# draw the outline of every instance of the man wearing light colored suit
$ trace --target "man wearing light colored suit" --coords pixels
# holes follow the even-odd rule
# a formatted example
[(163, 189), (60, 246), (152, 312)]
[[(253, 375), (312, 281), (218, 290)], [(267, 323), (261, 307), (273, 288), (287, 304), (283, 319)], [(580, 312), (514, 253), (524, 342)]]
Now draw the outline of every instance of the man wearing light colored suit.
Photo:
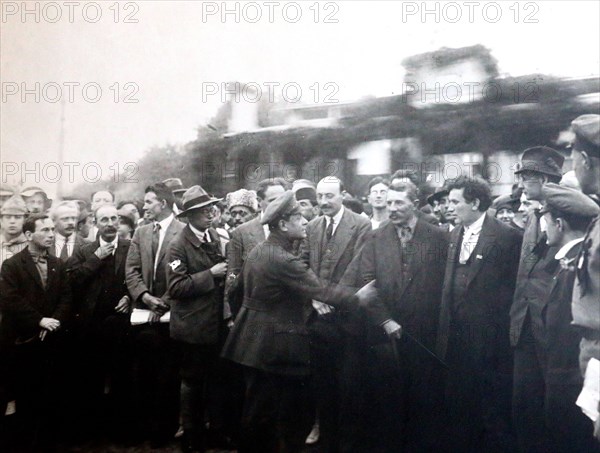
[(509, 313), (514, 290), (522, 237), (520, 232), (485, 213), (491, 204), (491, 194), (489, 184), (481, 178), (461, 177), (447, 185), (449, 202), (448, 211), (459, 219), (459, 226), (452, 231), (445, 274), (436, 352), (439, 357), (447, 362), (449, 368), (445, 390), (446, 424), (449, 434), (445, 445), (451, 445), (448, 451), (509, 451), (514, 450), (514, 441), (510, 432), (512, 353), (509, 342)]
[(83, 246), (90, 243), (78, 234), (76, 230), (79, 214), (79, 207), (75, 201), (62, 201), (51, 210), (51, 217), (55, 226), (55, 237), (53, 246), (49, 250), (50, 254), (59, 258), (65, 262), (70, 257), (80, 250)]
[[(136, 388), (140, 413), (140, 421), (144, 431), (150, 430), (155, 444), (164, 444), (172, 435), (176, 427), (177, 413), (175, 405), (177, 388), (173, 349), (169, 336), (169, 324), (157, 322), (170, 308), (167, 294), (167, 283), (166, 272), (167, 260), (166, 253), (170, 243), (177, 234), (184, 229), (185, 224), (175, 219), (172, 210), (174, 197), (170, 189), (161, 182), (146, 188), (144, 199), (144, 208), (151, 223), (137, 228), (132, 239), (126, 262), (126, 280), (128, 289), (135, 307), (151, 309), (150, 322), (133, 328), (134, 346), (136, 358)], [(148, 418), (144, 427), (144, 418)]]
[[(350, 415), (350, 409), (355, 399), (351, 397), (352, 389), (358, 380), (356, 373), (360, 372), (353, 354), (358, 349), (353, 339), (359, 332), (352, 313), (346, 310), (339, 310), (317, 301), (313, 301), (314, 312), (310, 324), (313, 372), (313, 377), (316, 393), (315, 397), (320, 424), (321, 438), (325, 451), (337, 451), (346, 447), (351, 448), (357, 431), (353, 428), (359, 414)], [(317, 184), (317, 201), (323, 215), (312, 220), (307, 227), (307, 237), (301, 252), (302, 259), (319, 278), (330, 284), (339, 284), (350, 263), (361, 250), (366, 235), (371, 229), (371, 223), (368, 219), (344, 208), (342, 203), (344, 191), (343, 183), (337, 177), (326, 177)]]

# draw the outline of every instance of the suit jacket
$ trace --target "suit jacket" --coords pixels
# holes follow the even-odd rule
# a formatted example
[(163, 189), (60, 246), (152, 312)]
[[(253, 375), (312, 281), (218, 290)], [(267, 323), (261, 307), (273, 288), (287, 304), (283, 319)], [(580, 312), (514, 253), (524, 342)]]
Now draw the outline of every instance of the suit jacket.
[(372, 324), (378, 326), (388, 319), (392, 319), (402, 325), (405, 331), (428, 347), (433, 347), (435, 340), (448, 242), (447, 234), (439, 228), (419, 219), (416, 224), (412, 239), (403, 250), (394, 223), (388, 221), (372, 232), (363, 249), (361, 259), (361, 272), (363, 284), (375, 279), (379, 295), (378, 299), (367, 308)]
[[(84, 329), (92, 319), (97, 303), (109, 303), (115, 307), (123, 296), (128, 294), (125, 278), (125, 263), (130, 244), (129, 240), (119, 238), (113, 259), (107, 258), (102, 260), (95, 255), (96, 250), (100, 247), (99, 239), (85, 245), (72, 255), (67, 262), (67, 270), (73, 290), (77, 298), (77, 302), (74, 308), (75, 320)], [(107, 288), (107, 283), (104, 279), (104, 266), (113, 265), (109, 271), (114, 275), (113, 282), (118, 284)], [(106, 301), (107, 296), (111, 301)]]
[(538, 217), (532, 214), (524, 232), (513, 302), (510, 312), (511, 323), (510, 328), (510, 339), (513, 346), (518, 344), (524, 322), (528, 314), (530, 315), (531, 325), (534, 337), (539, 343), (543, 343), (544, 329), (541, 314), (547, 299), (548, 288), (551, 282), (555, 270), (558, 265), (554, 257), (558, 251), (558, 247), (549, 247), (546, 243), (546, 234), (540, 232)]
[(231, 311), (235, 317), (240, 307), (232, 297), (232, 295), (238, 283), (242, 266), (247, 256), (252, 250), (257, 245), (265, 240), (265, 235), (263, 226), (260, 222), (260, 215), (236, 228), (231, 234), (231, 238), (227, 246), (227, 256), (228, 268), (225, 286), (225, 295), (226, 299), (231, 305)]
[(278, 232), (272, 232), (267, 240), (256, 246), (247, 258), (243, 273), (244, 301), (222, 352), (223, 357), (246, 366), (277, 374), (303, 376), (310, 374), (310, 341), (306, 324), (312, 309), (310, 301), (316, 299), (339, 307), (357, 302), (353, 292), (340, 287), (329, 285), (322, 281), (296, 256), (292, 252), (293, 244)]
[(156, 269), (155, 278), (153, 278), (154, 270), (154, 258), (152, 255), (152, 239), (154, 227), (152, 223), (137, 228), (132, 239), (127, 256), (125, 268), (126, 284), (134, 302), (141, 303), (140, 297), (147, 292), (156, 297), (162, 298), (167, 291), (166, 270), (166, 252), (172, 239), (185, 227), (185, 224), (179, 221), (175, 217), (167, 229), (158, 254), (158, 261)]
[(454, 276), (460, 253), (461, 239), (464, 230), (464, 226), (459, 226), (451, 232), (439, 320), (439, 328), (436, 349), (440, 358), (445, 359), (450, 336), (459, 334), (453, 325), (459, 325), (471, 334), (467, 345), (473, 349), (477, 349), (480, 353), (492, 357), (501, 352), (504, 357), (510, 356), (510, 351), (508, 331), (509, 327), (509, 312), (515, 285), (522, 238), (520, 232), (486, 214), (477, 244), (471, 255), (472, 262), (470, 266), (463, 306), (453, 311), (452, 289)]
[(577, 270), (576, 279), (573, 290), (572, 308), (573, 310), (573, 322), (577, 325), (595, 331), (595, 335), (600, 335), (600, 219), (598, 215), (591, 223), (585, 236), (580, 255), (577, 260)]
[[(84, 238), (79, 234), (77, 233), (72, 233), (75, 234), (75, 240), (73, 248), (72, 253), (69, 257), (69, 258), (74, 255), (84, 246), (91, 243), (91, 242)], [(49, 254), (53, 256), (57, 256), (56, 253), (55, 244), (54, 244), (50, 247), (49, 252)]]
[(320, 216), (312, 220), (306, 227), (307, 237), (301, 249), (302, 258), (319, 278), (336, 284), (340, 282), (349, 265), (356, 255), (358, 255), (363, 245), (367, 234), (372, 228), (369, 219), (355, 213), (346, 207), (341, 219), (330, 242), (326, 244), (326, 216)]
[(222, 317), (223, 297), (223, 279), (217, 280), (213, 276), (209, 269), (214, 265), (225, 260), (221, 253), (220, 242), (218, 234), (213, 228), (208, 230), (212, 241), (208, 243), (202, 243), (187, 225), (173, 240), (170, 245), (167, 256), (168, 265), (167, 270), (168, 292), (171, 303), (170, 334), (173, 339), (193, 344), (216, 344), (219, 340), (219, 335)]
[(579, 343), (582, 335), (572, 323), (571, 299), (576, 272), (577, 258), (584, 243), (579, 243), (571, 248), (554, 274), (542, 315), (545, 328), (547, 351), (547, 364), (550, 375), (556, 379), (563, 379), (570, 374), (579, 377)]
[(9, 325), (17, 337), (30, 338), (36, 335), (40, 330), (39, 323), (44, 316), (58, 319), (63, 327), (67, 324), (72, 302), (71, 290), (67, 277), (65, 263), (53, 256), (48, 256), (47, 265), (48, 274), (46, 288), (44, 288), (37, 268), (27, 248), (3, 262), (0, 274), (0, 288), (2, 312), (7, 319), (5, 325)]

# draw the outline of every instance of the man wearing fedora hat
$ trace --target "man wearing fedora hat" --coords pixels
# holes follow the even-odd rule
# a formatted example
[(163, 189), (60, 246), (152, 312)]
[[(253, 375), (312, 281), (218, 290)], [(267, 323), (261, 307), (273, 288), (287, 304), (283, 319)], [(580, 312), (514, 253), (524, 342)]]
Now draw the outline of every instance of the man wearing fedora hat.
[(207, 386), (211, 383), (217, 362), (220, 341), (224, 333), (223, 316), (223, 288), (227, 265), (222, 254), (218, 234), (211, 226), (215, 211), (215, 204), (221, 200), (210, 196), (199, 184), (189, 188), (184, 194), (182, 200), (183, 211), (177, 217), (187, 217), (187, 226), (176, 235), (170, 244), (167, 254), (167, 276), (168, 292), (171, 303), (170, 335), (180, 346), (182, 357), (180, 368), (181, 383), (180, 392), (180, 408), (184, 431), (183, 440), (183, 451), (205, 451), (207, 439), (204, 420), (205, 404), (207, 397)]
[[(600, 218), (596, 216), (589, 227), (583, 242), (582, 250), (577, 261), (576, 278), (573, 290), (572, 305), (573, 323), (581, 329), (583, 336), (580, 346), (580, 354), (579, 358), (581, 371), (585, 373), (589, 361), (592, 357), (600, 360)], [(570, 124), (575, 135), (575, 139), (572, 145), (572, 154), (575, 173), (583, 192), (589, 196), (594, 196), (597, 204), (600, 193), (600, 115), (594, 114), (580, 115)], [(595, 423), (595, 437), (600, 440), (600, 416)]]
[[(558, 251), (558, 246), (547, 245), (544, 220), (536, 209), (529, 217), (524, 233), (515, 291), (510, 312), (510, 340), (514, 350), (513, 389), (513, 416), (519, 448), (523, 451), (548, 451), (552, 450), (548, 444), (549, 434), (545, 429), (543, 417), (543, 390), (544, 385), (543, 374), (546, 364), (543, 314), (547, 300), (547, 293), (553, 277), (553, 269), (557, 264), (554, 257)], [(559, 183), (562, 176), (563, 155), (554, 149), (544, 146), (537, 146), (524, 150), (516, 172), (527, 199), (544, 202), (543, 188), (548, 183)]]
[(181, 178), (166, 178), (163, 182), (172, 192), (175, 198), (175, 204), (178, 210), (182, 210), (182, 198), (184, 194), (187, 190), (183, 185)]
[(166, 274), (167, 260), (166, 256), (169, 245), (176, 235), (185, 228), (185, 224), (176, 219), (173, 213), (174, 197), (171, 190), (162, 182), (146, 187), (144, 199), (144, 208), (150, 223), (136, 229), (127, 256), (125, 273), (128, 290), (136, 307), (152, 310), (150, 323), (139, 326), (134, 326), (132, 330), (137, 373), (135, 385), (139, 396), (137, 408), (140, 412), (138, 420), (143, 430), (150, 429), (155, 444), (162, 444), (171, 438), (177, 418), (176, 405), (173, 400), (176, 377), (173, 355), (173, 345), (169, 336), (169, 325), (157, 322), (170, 308), (168, 299)]

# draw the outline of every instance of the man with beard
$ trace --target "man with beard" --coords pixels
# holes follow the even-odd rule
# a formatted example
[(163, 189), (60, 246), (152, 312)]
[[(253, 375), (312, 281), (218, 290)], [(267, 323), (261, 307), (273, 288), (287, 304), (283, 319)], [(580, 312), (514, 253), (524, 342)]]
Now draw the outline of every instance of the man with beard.
[[(582, 251), (577, 260), (577, 274), (573, 291), (572, 306), (573, 324), (579, 327), (583, 335), (579, 356), (581, 372), (585, 373), (589, 360), (593, 358), (600, 360), (600, 218), (596, 216), (589, 227), (583, 242)], [(589, 196), (594, 195), (597, 201), (600, 194), (600, 114), (581, 115), (571, 123), (575, 138), (572, 148), (573, 166), (582, 191)], [(595, 423), (595, 437), (600, 440), (600, 416)]]
[(51, 216), (55, 226), (55, 240), (54, 247), (50, 249), (50, 253), (54, 256), (58, 257), (64, 262), (75, 253), (83, 246), (89, 243), (75, 232), (79, 217), (79, 207), (77, 203), (73, 201), (63, 201), (51, 210)]
[(0, 287), (2, 315), (2, 329), (9, 328), (12, 341), (18, 344), (16, 354), (16, 398), (23, 430), (21, 445), (26, 451), (51, 451), (56, 447), (57, 415), (59, 410), (60, 396), (67, 390), (63, 387), (64, 345), (63, 332), (72, 304), (72, 297), (64, 263), (48, 253), (54, 242), (54, 223), (45, 214), (31, 215), (24, 223), (23, 231), (28, 241), (28, 247), (4, 262), (0, 274)]
[(128, 359), (126, 338), (129, 328), (129, 314), (131, 303), (125, 283), (125, 263), (130, 241), (119, 238), (117, 232), (119, 218), (117, 210), (113, 205), (105, 205), (96, 209), (95, 222), (98, 228), (98, 236), (94, 242), (86, 244), (74, 252), (72, 257), (67, 261), (67, 269), (78, 303), (75, 308), (75, 326), (77, 362), (75, 385), (80, 392), (76, 392), (79, 404), (87, 405), (85, 412), (98, 418), (80, 420), (83, 424), (82, 429), (85, 433), (96, 428), (101, 434), (104, 420), (98, 419), (103, 391), (110, 389), (112, 400), (111, 429), (121, 428), (122, 434), (127, 406), (126, 396), (128, 391), (127, 384)]
[(366, 308), (372, 329), (369, 333), (370, 351), (367, 368), (369, 386), (371, 393), (369, 400), (369, 445), (362, 451), (414, 451), (424, 451), (433, 440), (431, 416), (437, 408), (433, 407), (435, 389), (429, 380), (434, 366), (430, 353), (435, 343), (448, 241), (445, 232), (418, 216), (418, 198), (416, 185), (408, 181), (391, 183), (387, 195), (387, 206), (389, 213), (389, 222), (373, 232), (366, 242), (361, 254), (360, 271), (362, 284), (375, 280), (379, 297)]
[(386, 202), (387, 193), (389, 186), (389, 181), (381, 177), (375, 177), (368, 183), (368, 201), (372, 209), (371, 221), (372, 229), (376, 229), (384, 222), (388, 219), (388, 214)]
[[(543, 314), (547, 300), (547, 294), (557, 263), (554, 257), (558, 251), (558, 246), (549, 246), (546, 241), (544, 218), (540, 217), (538, 210), (528, 215), (528, 221), (524, 234), (516, 286), (510, 314), (511, 321), (510, 334), (511, 344), (514, 348), (513, 393), (513, 416), (519, 448), (523, 451), (531, 452), (553, 450), (548, 443), (550, 438), (543, 419), (543, 390), (544, 386), (543, 371), (546, 367), (544, 328)], [(543, 188), (547, 183), (558, 183), (562, 176), (562, 166), (565, 158), (556, 150), (542, 145), (524, 150), (516, 174), (528, 200), (543, 202), (544, 197)]]

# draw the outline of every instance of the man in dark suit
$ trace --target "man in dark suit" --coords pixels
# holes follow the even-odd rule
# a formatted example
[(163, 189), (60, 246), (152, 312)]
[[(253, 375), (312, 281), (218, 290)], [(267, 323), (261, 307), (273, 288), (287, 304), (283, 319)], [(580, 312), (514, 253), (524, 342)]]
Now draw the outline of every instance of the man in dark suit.
[(349, 290), (324, 284), (292, 253), (294, 241), (305, 238), (307, 221), (303, 217), (292, 191), (287, 191), (265, 209), (262, 223), (268, 225), (271, 233), (268, 239), (254, 248), (247, 259), (243, 275), (244, 301), (222, 353), (224, 357), (245, 366), (246, 396), (243, 419), (243, 443), (239, 452), (299, 452), (312, 422), (312, 414), (307, 408), (309, 393), (308, 378), (310, 374), (310, 341), (306, 325), (311, 312), (311, 298), (340, 307), (345, 304), (356, 304), (359, 298), (366, 302), (369, 296), (369, 290), (359, 291), (358, 298)]
[(151, 311), (149, 323), (132, 327), (132, 335), (134, 344), (135, 364), (135, 386), (140, 414), (140, 426), (144, 432), (150, 430), (155, 444), (163, 444), (172, 437), (172, 424), (176, 424), (176, 407), (177, 383), (174, 359), (173, 345), (169, 337), (169, 325), (158, 321), (169, 309), (169, 301), (167, 291), (166, 268), (167, 264), (166, 253), (170, 243), (177, 234), (184, 229), (185, 224), (174, 218), (172, 209), (174, 197), (171, 191), (161, 182), (145, 188), (144, 209), (152, 223), (136, 228), (127, 256), (125, 272), (127, 287), (136, 307), (143, 307)]
[(366, 308), (372, 328), (369, 340), (371, 345), (369, 358), (368, 379), (372, 395), (369, 399), (371, 419), (369, 423), (371, 445), (362, 451), (399, 451), (405, 448), (426, 448), (423, 443), (432, 439), (430, 419), (433, 403), (431, 393), (435, 391), (429, 381), (434, 366), (430, 352), (434, 347), (441, 295), (444, 269), (448, 243), (446, 233), (418, 217), (418, 205), (417, 188), (411, 181), (391, 183), (386, 199), (390, 219), (371, 234), (362, 251), (360, 273), (364, 283), (375, 280), (379, 297)]
[[(338, 443), (351, 444), (357, 432), (355, 425), (360, 415), (355, 413), (351, 416), (348, 412), (356, 401), (353, 395), (360, 376), (360, 370), (353, 359), (358, 347), (352, 337), (359, 334), (350, 323), (351, 313), (339, 311), (315, 299), (312, 306), (315, 310), (310, 324), (314, 386), (316, 403), (320, 428), (320, 441), (326, 451), (338, 451), (339, 447)], [(306, 228), (307, 236), (301, 252), (302, 259), (319, 278), (330, 284), (339, 284), (352, 259), (360, 252), (366, 234), (372, 229), (368, 218), (361, 216), (344, 207), (342, 203), (345, 191), (342, 181), (335, 177), (326, 177), (317, 184), (317, 202), (323, 215), (312, 220)], [(340, 428), (345, 430), (340, 434)]]
[(445, 389), (448, 433), (446, 441), (450, 451), (509, 451), (514, 442), (510, 432), (510, 418), (512, 353), (509, 342), (509, 312), (513, 295), (522, 237), (520, 233), (486, 213), (492, 201), (490, 187), (482, 178), (459, 177), (448, 185), (449, 197), (448, 211), (457, 216), (460, 222), (451, 235), (445, 275), (436, 351), (438, 357), (446, 361), (449, 367)]
[(575, 403), (583, 383), (578, 360), (579, 347), (582, 337), (582, 331), (572, 324), (571, 306), (572, 290), (576, 272), (577, 258), (583, 245), (585, 233), (593, 218), (600, 214), (600, 208), (588, 197), (579, 191), (550, 183), (543, 187), (545, 202), (542, 210), (546, 223), (547, 241), (548, 245), (561, 247), (553, 258), (560, 263), (554, 274), (543, 313), (546, 342), (546, 367), (543, 371), (545, 384), (543, 410), (548, 431), (551, 436), (551, 445), (557, 452), (580, 451), (592, 452), (600, 450), (593, 436), (593, 424)]
[[(547, 245), (543, 222), (537, 210), (529, 216), (524, 234), (513, 302), (510, 312), (510, 336), (511, 344), (514, 348), (513, 405), (513, 416), (519, 447), (522, 451), (533, 452), (543, 452), (551, 450), (543, 418), (543, 391), (544, 385), (543, 370), (546, 366), (544, 330), (542, 315), (552, 277), (558, 263), (554, 259), (559, 247)], [(527, 199), (543, 202), (543, 186), (549, 182), (558, 183), (561, 178), (561, 170), (564, 160), (562, 154), (552, 148), (540, 146), (525, 150), (519, 163), (519, 167), (515, 173)]]
[(287, 186), (287, 182), (282, 178), (265, 179), (258, 184), (257, 193), (258, 200), (261, 211), (258, 216), (251, 220), (244, 223), (236, 228), (231, 235), (231, 239), (228, 244), (227, 253), (228, 270), (227, 274), (225, 292), (227, 299), (231, 305), (231, 311), (234, 318), (239, 309), (238, 302), (230, 297), (237, 285), (237, 280), (247, 255), (256, 245), (264, 241), (267, 237), (269, 233), (268, 228), (261, 224), (261, 219), (265, 210), (269, 204), (286, 190)]
[(23, 231), (29, 243), (28, 247), (4, 262), (0, 274), (0, 292), (2, 296), (2, 327), (9, 330), (11, 341), (17, 344), (15, 371), (17, 375), (16, 397), (19, 415), (24, 425), (23, 447), (38, 451), (49, 451), (55, 447), (56, 424), (59, 399), (65, 390), (62, 386), (61, 371), (64, 346), (61, 336), (67, 322), (72, 300), (64, 263), (47, 253), (54, 241), (54, 224), (45, 214), (31, 215), (24, 223)]
[(184, 431), (183, 442), (183, 451), (205, 451), (207, 444), (205, 425), (206, 396), (211, 392), (221, 339), (223, 335), (223, 286), (227, 265), (221, 253), (218, 234), (211, 226), (214, 214), (215, 206), (220, 200), (209, 195), (199, 186), (193, 186), (183, 194), (182, 203), (183, 211), (178, 215), (187, 217), (189, 223), (171, 242), (167, 256), (168, 263), (167, 271), (168, 291), (171, 302), (171, 313), (170, 330), (171, 338), (178, 342), (181, 348), (182, 356), (180, 368), (181, 383), (180, 394), (180, 407)]
[[(78, 302), (74, 310), (75, 314), (74, 320), (76, 363), (74, 385), (78, 390), (76, 397), (80, 410), (83, 404), (89, 408), (86, 413), (99, 415), (100, 401), (104, 391), (110, 390), (113, 401), (113, 411), (110, 428), (118, 429), (123, 426), (125, 420), (123, 416), (127, 410), (127, 380), (129, 364), (127, 335), (129, 328), (130, 299), (125, 282), (125, 263), (130, 241), (118, 237), (117, 232), (119, 218), (117, 210), (113, 205), (105, 205), (96, 209), (95, 222), (98, 228), (98, 236), (94, 242), (85, 245), (74, 253), (67, 263), (67, 271)], [(102, 420), (98, 420), (97, 426), (87, 418), (83, 423), (82, 429), (99, 428), (99, 432), (103, 432)]]
[(50, 214), (55, 226), (55, 235), (53, 247), (50, 248), (49, 253), (53, 256), (58, 257), (65, 262), (84, 245), (90, 243), (76, 232), (79, 215), (79, 207), (77, 203), (73, 201), (62, 201), (57, 206), (53, 207)]

